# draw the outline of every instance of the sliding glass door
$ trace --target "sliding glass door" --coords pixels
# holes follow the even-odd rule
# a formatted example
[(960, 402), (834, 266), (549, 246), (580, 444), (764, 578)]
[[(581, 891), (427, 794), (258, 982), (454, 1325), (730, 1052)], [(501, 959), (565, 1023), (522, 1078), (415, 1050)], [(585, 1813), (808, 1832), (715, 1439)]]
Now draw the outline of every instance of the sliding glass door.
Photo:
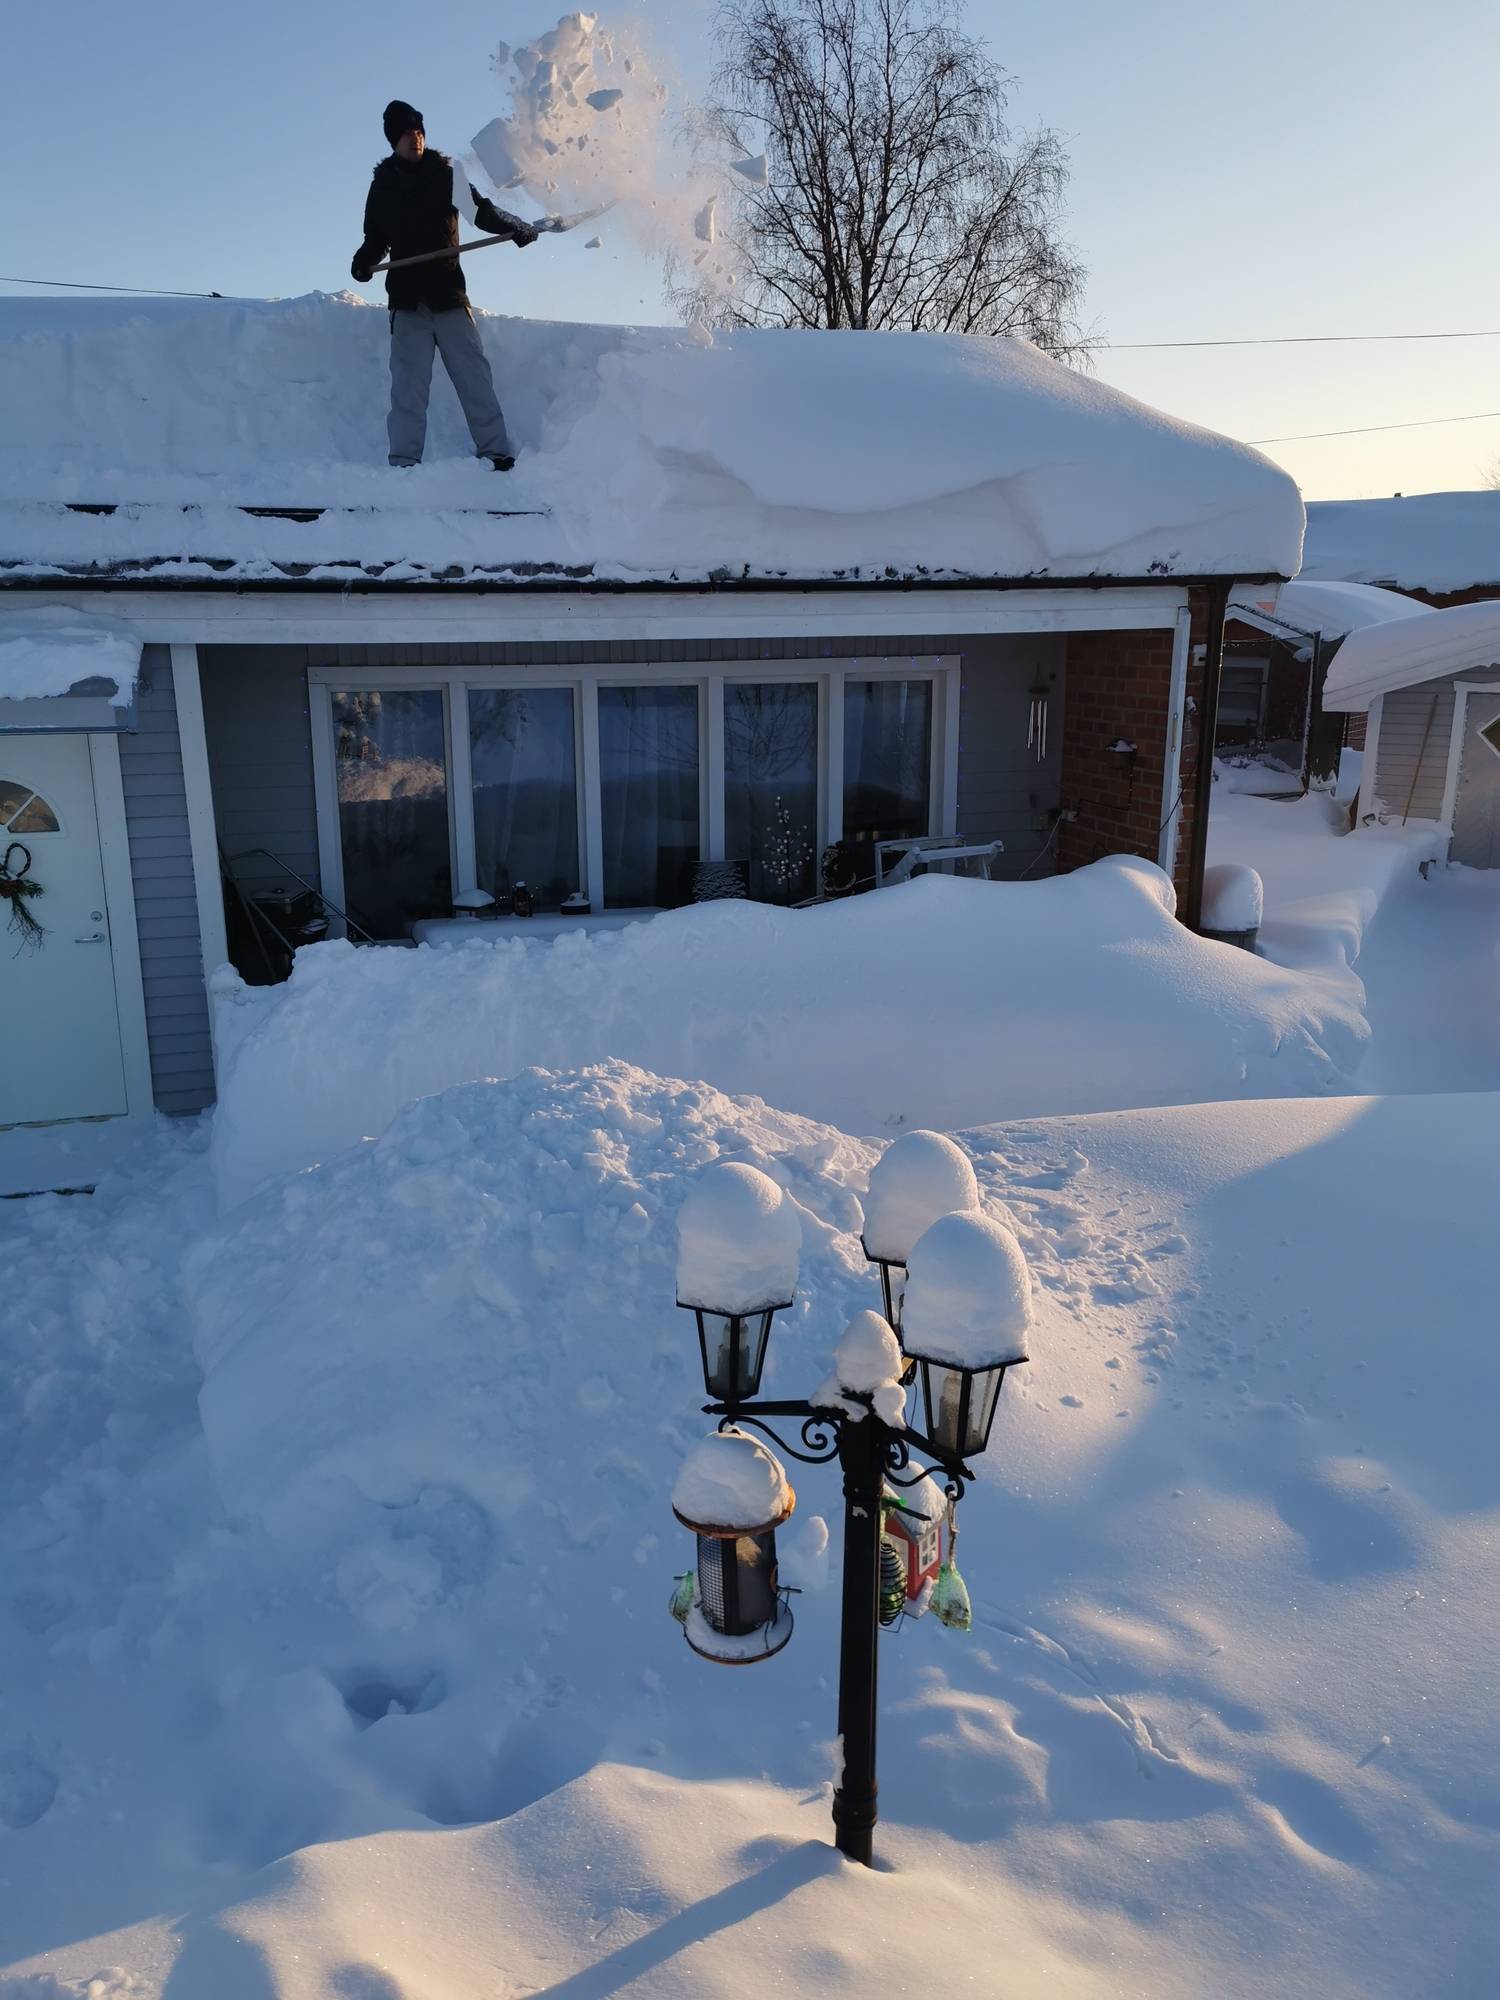
[(925, 836), (931, 831), (932, 783), (933, 680), (927, 678), (847, 678), (844, 683), (843, 824), (845, 841), (858, 842)]
[(809, 899), (816, 892), (819, 833), (818, 786), (820, 765), (819, 688), (816, 682), (769, 681), (725, 684), (723, 691), (725, 856), (742, 863), (748, 895), (754, 900), (790, 904)]
[(357, 922), (378, 939), (406, 936), (414, 919), (447, 913), (452, 896), (444, 692), (440, 689), (359, 691), (333, 691), (331, 698), (338, 822), (343, 869), (343, 902)]
[(660, 684), (628, 687), (600, 686), (597, 694), (604, 905), (610, 908), (673, 908), (691, 899), (693, 865), (701, 855), (699, 688), (695, 685)]
[(574, 692), (568, 688), (468, 688), (469, 755), (473, 818), (476, 886), (491, 893), (503, 909), (523, 883), (542, 909), (554, 909), (581, 885)]

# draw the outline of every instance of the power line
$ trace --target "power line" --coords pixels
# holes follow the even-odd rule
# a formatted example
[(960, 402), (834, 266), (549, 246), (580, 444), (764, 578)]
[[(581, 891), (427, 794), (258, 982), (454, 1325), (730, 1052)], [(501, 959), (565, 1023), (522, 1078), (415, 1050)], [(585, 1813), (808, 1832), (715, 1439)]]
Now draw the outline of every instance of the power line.
[(1500, 337), (1500, 329), (1399, 333), (1353, 334), (1248, 337), (1118, 343), (1110, 342), (1098, 343), (1106, 351), (1139, 351), (1151, 349), (1182, 349), (1294, 344), (1316, 344), (1465, 339), (1472, 338)]
[(1355, 435), (1394, 430), (1486, 420), (1500, 418), (1500, 411), (1372, 426), (1244, 441), (1253, 445), (1259, 445)]
[(176, 297), (206, 299), (221, 299), (224, 295), (218, 292), (195, 292), (103, 284), (87, 284), (76, 281), (58, 281), (0, 276), (0, 283), (46, 287), (77, 289), (100, 292), (116, 292), (163, 297)]

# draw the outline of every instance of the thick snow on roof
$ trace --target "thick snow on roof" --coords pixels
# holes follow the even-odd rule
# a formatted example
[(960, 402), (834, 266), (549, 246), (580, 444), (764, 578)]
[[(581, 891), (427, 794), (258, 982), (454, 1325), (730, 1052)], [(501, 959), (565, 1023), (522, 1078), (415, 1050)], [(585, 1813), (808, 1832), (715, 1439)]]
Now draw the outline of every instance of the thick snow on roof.
[(1385, 692), (1458, 673), (1492, 669), (1500, 674), (1500, 601), (1483, 601), (1431, 611), (1427, 618), (1371, 628), (1349, 635), (1330, 666), (1323, 698), (1325, 708), (1366, 710), (1372, 700)]
[(1302, 578), (1310, 580), (1339, 580), (1383, 584), (1441, 592), (1500, 582), (1500, 489), (1398, 496), (1387, 499), (1308, 503)]
[[(480, 317), (520, 461), (507, 477), (473, 461), (456, 403), (438, 370), (426, 465), (398, 473), (385, 466), (387, 314), (346, 294), (282, 301), (0, 302), (0, 548), (12, 578), (90, 567), (176, 579), (377, 575), (388, 581), (480, 574), (638, 579), (1124, 576), (1293, 573), (1299, 560), (1303, 510), (1293, 481), (1254, 450), (1169, 418), (1017, 341), (958, 336), (599, 327)], [(255, 514), (252, 509), (324, 509), (311, 521)]]
[(1243, 586), (1232, 595), (1229, 616), (1261, 614), (1295, 633), (1332, 639), (1369, 626), (1430, 614), (1432, 608), (1397, 591), (1363, 584), (1298, 580), (1259, 589)]

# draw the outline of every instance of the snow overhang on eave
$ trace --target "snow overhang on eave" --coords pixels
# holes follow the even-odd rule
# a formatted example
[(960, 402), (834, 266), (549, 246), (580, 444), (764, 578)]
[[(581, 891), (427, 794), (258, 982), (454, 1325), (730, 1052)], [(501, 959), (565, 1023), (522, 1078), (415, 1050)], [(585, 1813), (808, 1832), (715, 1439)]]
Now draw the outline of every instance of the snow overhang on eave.
[(662, 593), (710, 597), (788, 592), (807, 593), (1017, 592), (1221, 588), (1234, 581), (1273, 586), (1286, 580), (1274, 571), (1178, 574), (1164, 568), (1148, 574), (1028, 575), (940, 574), (866, 575), (856, 571), (829, 574), (712, 575), (685, 579), (673, 574), (614, 577), (597, 575), (591, 566), (520, 565), (454, 573), (439, 571), (393, 575), (355, 563), (244, 570), (229, 560), (165, 558), (158, 564), (136, 563), (114, 567), (57, 565), (33, 568), (0, 565), (0, 591), (84, 591), (291, 592), (301, 594), (531, 594), (553, 592), (607, 596)]
[(134, 729), (143, 642), (137, 632), (117, 621), (54, 603), (23, 612), (0, 608), (0, 734), (120, 732)]
[(1334, 660), (1323, 695), (1323, 707), (1339, 711), (1363, 711), (1384, 694), (1456, 675), (1500, 675), (1500, 601), (1484, 601), (1430, 612), (1426, 617), (1351, 632)]

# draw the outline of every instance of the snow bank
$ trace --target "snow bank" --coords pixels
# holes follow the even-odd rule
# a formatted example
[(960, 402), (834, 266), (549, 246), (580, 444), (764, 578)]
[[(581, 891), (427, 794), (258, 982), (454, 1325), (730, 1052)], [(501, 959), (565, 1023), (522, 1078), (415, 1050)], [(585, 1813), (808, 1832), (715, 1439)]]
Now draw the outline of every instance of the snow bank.
[(17, 616), (0, 612), (0, 700), (22, 700), (63, 695), (78, 684), (97, 679), (114, 683), (109, 699), (112, 706), (128, 706), (140, 671), (142, 641), (114, 621), (92, 617), (59, 607), (44, 606)]
[[(437, 569), (550, 570), (617, 578), (946, 574), (1056, 576), (1293, 572), (1299, 559), (1302, 507), (1291, 478), (1252, 450), (1166, 417), (1018, 341), (932, 334), (635, 329), (480, 318), (521, 461), (505, 484), (504, 507), (551, 510), (549, 518), (497, 520), (494, 474), (474, 464), (455, 404), (441, 384), (435, 394), (429, 465), (395, 475), (385, 465), (387, 314), (346, 294), (280, 302), (0, 302), (0, 515), (8, 559), (26, 573), (71, 563), (171, 563), (174, 575), (266, 575), (291, 562), (331, 576), (350, 563), (407, 578)], [(249, 505), (330, 509), (315, 522), (255, 518)], [(68, 512), (68, 503), (120, 503), (114, 514)]]
[(792, 1510), (793, 1496), (781, 1464), (764, 1444), (739, 1430), (709, 1433), (685, 1457), (672, 1490), (672, 1507), (679, 1520), (696, 1529), (756, 1531), (779, 1524)]
[(1253, 869), (1263, 884), (1263, 914), (1257, 946), (1265, 958), (1310, 977), (1347, 1007), (1363, 1009), (1364, 988), (1353, 970), (1365, 932), (1386, 899), (1401, 884), (1413, 878), (1422, 862), (1445, 855), (1448, 839), (1436, 822), (1360, 826), (1350, 833), (1335, 798), (1320, 792), (1293, 799), (1264, 798), (1232, 793), (1216, 785), (1208, 837), (1210, 866), (1242, 865)]
[(731, 1162), (712, 1165), (696, 1180), (682, 1208), (678, 1223), (677, 1303), (727, 1314), (753, 1313), (791, 1301), (797, 1282), (802, 1227), (795, 1207), (771, 1178), (743, 1163)]
[(212, 1147), (223, 1200), (230, 1207), (269, 1177), (328, 1158), (387, 1127), (406, 1104), (459, 1082), (619, 1057), (660, 1073), (689, 1073), (730, 1092), (750, 1092), (852, 1131), (889, 1134), (915, 1123), (950, 1130), (982, 1117), (1336, 1089), (1354, 1073), (1366, 1031), (1354, 1006), (1280, 968), (1193, 936), (1171, 918), (1160, 897), (1166, 879), (1148, 863), (1104, 863), (1045, 881), (991, 884), (937, 877), (799, 912), (734, 900), (667, 913), (623, 931), (536, 943), (517, 938), (455, 952), (362, 951), (334, 942), (299, 953), (291, 981), (279, 989), (220, 989), (220, 1076)]
[(211, 1222), (200, 1128), (166, 1120), (157, 1155), (90, 1198), (0, 1203), (9, 1393), (0, 1403), (3, 1990), (52, 1996), (494, 2000), (498, 1990), (747, 2000), (769, 1991), (839, 2000), (944, 1990), (1090, 2000), (1398, 2000), (1486, 1991), (1500, 1835), (1500, 1610), (1493, 1585), (1500, 1349), (1493, 1337), (1493, 1211), (1500, 1143), (1492, 1096), (1217, 1105), (1010, 1124), (963, 1135), (987, 1205), (1010, 1214), (1034, 1279), (1034, 1364), (1006, 1379), (992, 1445), (960, 1510), (975, 1631), (961, 1642), (931, 1619), (882, 1638), (879, 1870), (846, 1867), (828, 1846), (841, 1548), (838, 1468), (798, 1469), (799, 1511), (778, 1537), (784, 1582), (803, 1587), (790, 1646), (754, 1673), (721, 1674), (689, 1653), (665, 1605), (693, 1544), (669, 1512), (677, 1468), (704, 1428), (695, 1340), (673, 1305), (676, 1207), (706, 1162), (743, 1159), (778, 1178), (810, 1218), (800, 1310), (772, 1339), (773, 1394), (804, 1395), (849, 1319), (879, 1295), (856, 1240), (870, 1149), (825, 1127), (614, 1067), (594, 1075), (465, 1087), (409, 1110), (387, 1137)]
[(903, 1264), (912, 1246), (932, 1222), (951, 1212), (979, 1207), (979, 1195), (971, 1163), (960, 1147), (942, 1134), (918, 1130), (903, 1134), (888, 1148), (872, 1174), (866, 1199), (863, 1238), (868, 1254), (874, 1258)]
[(1433, 611), (1422, 620), (1370, 628), (1352, 634), (1340, 648), (1329, 668), (1323, 698), (1325, 708), (1362, 710), (1383, 693), (1452, 674), (1500, 669), (1500, 602), (1482, 601)]
[(1475, 490), (1366, 500), (1309, 502), (1301, 577), (1310, 580), (1332, 579), (1426, 589), (1437, 594), (1500, 582), (1500, 491)]

